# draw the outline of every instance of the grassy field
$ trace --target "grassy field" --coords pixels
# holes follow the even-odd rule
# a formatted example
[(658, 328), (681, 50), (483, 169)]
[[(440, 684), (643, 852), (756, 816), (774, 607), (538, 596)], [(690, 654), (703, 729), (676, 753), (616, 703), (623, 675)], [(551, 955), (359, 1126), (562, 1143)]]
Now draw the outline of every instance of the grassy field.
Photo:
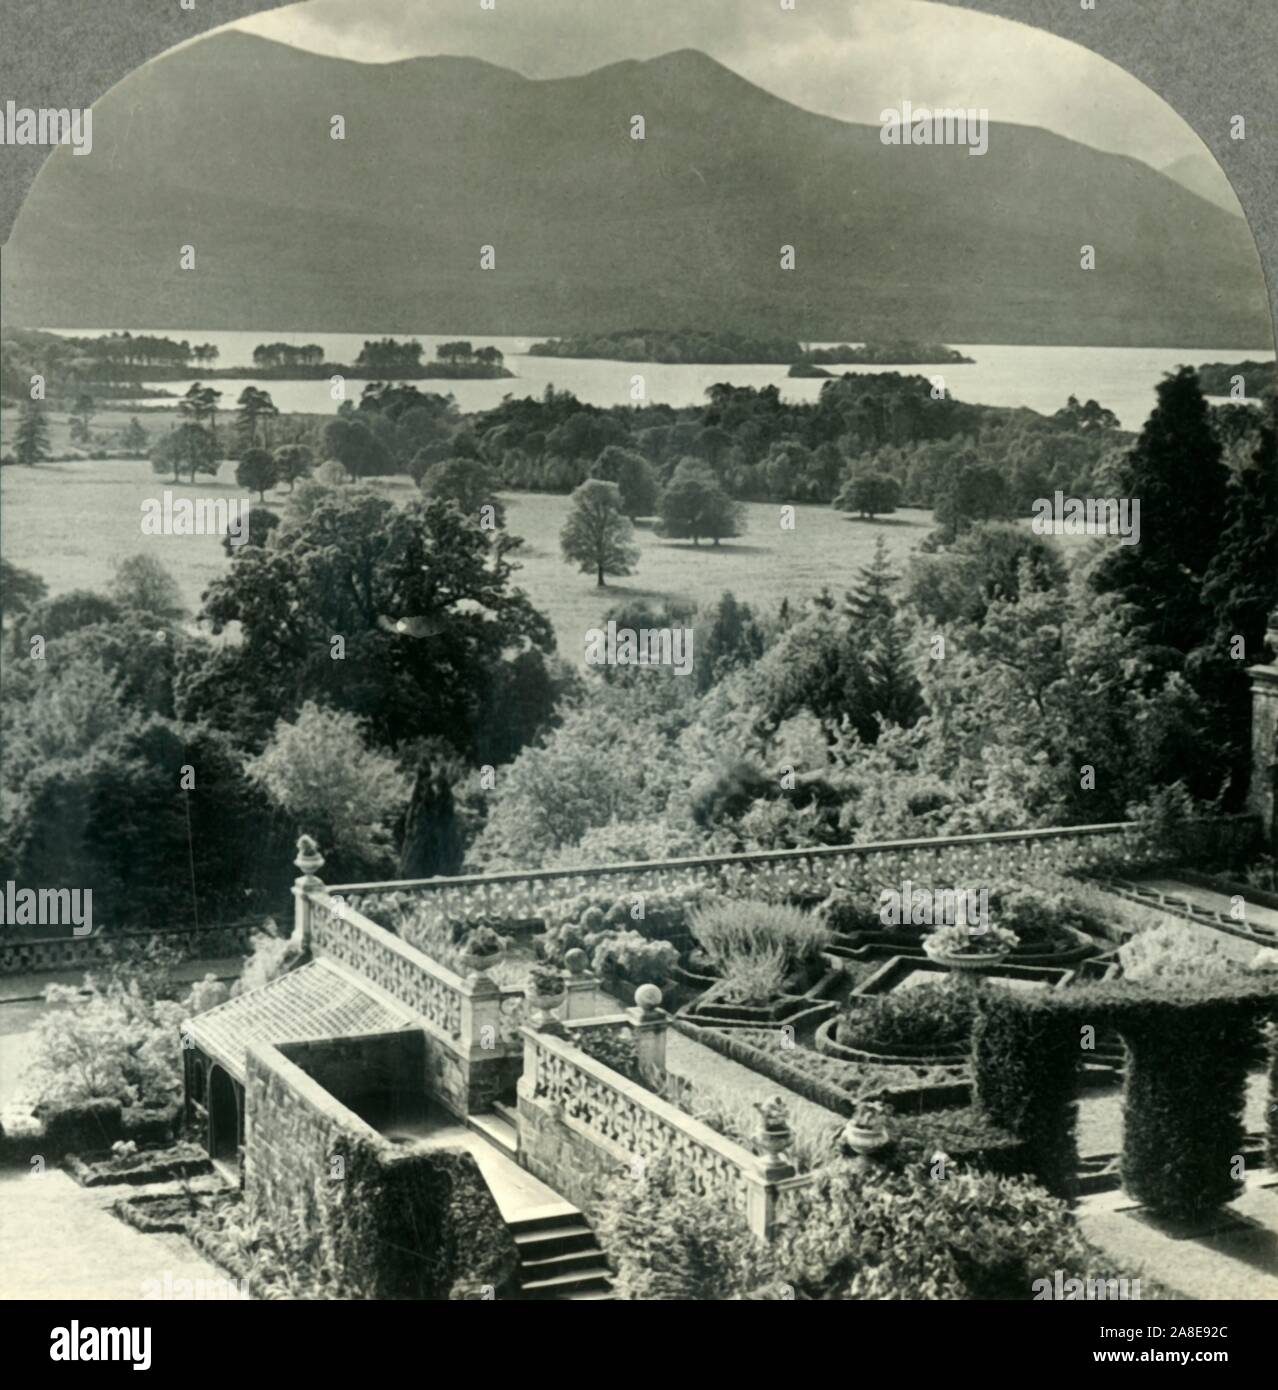
[[(560, 651), (571, 660), (582, 659), (585, 630), (598, 624), (610, 607), (627, 599), (679, 598), (706, 605), (726, 590), (767, 610), (787, 596), (797, 602), (827, 584), (838, 596), (854, 582), (859, 567), (869, 561), (877, 535), (883, 535), (898, 566), (931, 528), (931, 513), (908, 509), (873, 523), (850, 519), (826, 506), (798, 506), (795, 530), (781, 531), (777, 504), (748, 503), (746, 534), (719, 547), (661, 540), (645, 523), (636, 530), (642, 558), (635, 574), (597, 589), (593, 576), (580, 574), (560, 557), (558, 535), (568, 508), (567, 497), (542, 494), (507, 494), (507, 529), (526, 540), (517, 581), (554, 623)], [(205, 588), (229, 563), (218, 536), (143, 536), (140, 504), (174, 484), (154, 476), (147, 460), (45, 463), (35, 468), (11, 467), (0, 470), (0, 553), (13, 564), (40, 574), (54, 594), (77, 588), (105, 589), (118, 559), (148, 549), (173, 572), (193, 613)], [(175, 493), (215, 498), (248, 496), (233, 482), (234, 464), (224, 463), (219, 477), (177, 487)], [(415, 493), (407, 477), (378, 481), (379, 490), (402, 501)], [(280, 511), (288, 492), (267, 493), (267, 505)]]

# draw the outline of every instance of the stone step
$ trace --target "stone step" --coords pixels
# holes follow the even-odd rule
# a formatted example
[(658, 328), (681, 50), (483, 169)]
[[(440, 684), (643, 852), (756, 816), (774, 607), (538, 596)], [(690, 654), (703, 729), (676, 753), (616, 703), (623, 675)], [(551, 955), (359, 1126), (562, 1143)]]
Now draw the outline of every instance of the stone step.
[(522, 1260), (529, 1262), (557, 1255), (598, 1248), (596, 1237), (587, 1225), (581, 1225), (522, 1232), (516, 1233), (514, 1238)]
[(583, 1227), (589, 1229), (580, 1211), (575, 1207), (565, 1203), (560, 1206), (509, 1220), (507, 1224), (518, 1242), (521, 1235), (537, 1232), (576, 1230)]
[(602, 1251), (595, 1246), (532, 1260), (524, 1259), (521, 1250), (520, 1276), (522, 1285), (525, 1289), (537, 1283), (561, 1275), (608, 1274)]
[(563, 1295), (560, 1301), (615, 1301), (615, 1296), (612, 1291), (594, 1290), (590, 1290), (582, 1292), (574, 1292)]
[(505, 1121), (517, 1131), (518, 1127), (518, 1114), (517, 1107), (504, 1101), (498, 1100), (493, 1103), (492, 1112)]
[(513, 1158), (518, 1152), (518, 1135), (516, 1127), (502, 1116), (494, 1112), (486, 1112), (468, 1115), (467, 1122), (469, 1127), (494, 1144), (500, 1151)]
[(596, 1267), (588, 1270), (529, 1281), (522, 1284), (521, 1291), (523, 1298), (531, 1300), (552, 1300), (571, 1293), (596, 1292), (602, 1294), (611, 1294), (611, 1275), (605, 1268)]

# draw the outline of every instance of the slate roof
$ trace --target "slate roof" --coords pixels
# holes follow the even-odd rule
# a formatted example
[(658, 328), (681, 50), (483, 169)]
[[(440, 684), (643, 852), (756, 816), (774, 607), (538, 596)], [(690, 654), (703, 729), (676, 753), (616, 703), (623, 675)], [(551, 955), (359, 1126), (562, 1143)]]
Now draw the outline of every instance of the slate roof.
[(407, 1027), (417, 1021), (413, 1012), (333, 961), (323, 958), (299, 967), (284, 976), (188, 1020), (183, 1027), (201, 1050), (224, 1066), (241, 1083), (245, 1080), (247, 1048), (252, 1044), (289, 1042), (380, 1033)]

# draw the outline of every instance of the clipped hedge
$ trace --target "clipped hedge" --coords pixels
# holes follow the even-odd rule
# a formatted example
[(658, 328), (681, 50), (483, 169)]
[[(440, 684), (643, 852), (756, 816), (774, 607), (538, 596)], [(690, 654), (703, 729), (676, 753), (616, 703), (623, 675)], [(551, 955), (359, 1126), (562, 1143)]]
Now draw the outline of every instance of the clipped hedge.
[[(1052, 1192), (1070, 1193), (1077, 1163), (1074, 1127), (1076, 1072), (1085, 1055), (1083, 1029), (1116, 1029), (1126, 1046), (1122, 1172), (1125, 1189), (1153, 1213), (1190, 1218), (1232, 1199), (1239, 1186), (1231, 1171), (1244, 1143), (1243, 1114), (1247, 1068), (1254, 1058), (1253, 1036), (1259, 1020), (1278, 1014), (1278, 987), (1258, 980), (1176, 987), (1102, 983), (1032, 996), (1007, 993), (982, 999), (973, 1040), (973, 1066), (977, 1100), (992, 1121), (1025, 1141), (1032, 1170)], [(1277, 1098), (1271, 1086), (1270, 1111)]]
[(96, 1098), (73, 1104), (51, 1105), (42, 1114), (45, 1152), (50, 1156), (60, 1156), (67, 1153), (108, 1149), (112, 1143), (124, 1137), (123, 1108), (119, 1099)]

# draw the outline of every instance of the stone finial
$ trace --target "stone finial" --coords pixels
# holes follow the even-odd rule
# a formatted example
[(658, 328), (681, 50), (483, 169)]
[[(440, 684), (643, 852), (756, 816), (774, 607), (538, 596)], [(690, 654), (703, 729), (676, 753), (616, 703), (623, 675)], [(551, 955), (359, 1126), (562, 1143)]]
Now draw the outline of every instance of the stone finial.
[(588, 959), (586, 952), (580, 948), (570, 948), (564, 955), (562, 962), (570, 975), (576, 977), (583, 975), (587, 969)]
[(309, 877), (316, 875), (323, 866), (325, 862), (317, 843), (312, 837), (306, 834), (298, 836), (297, 845), (297, 856), (294, 861), (295, 866), (305, 875)]
[(646, 1013), (650, 1013), (656, 1009), (661, 1008), (661, 991), (653, 984), (641, 984), (634, 993), (634, 1002)]

